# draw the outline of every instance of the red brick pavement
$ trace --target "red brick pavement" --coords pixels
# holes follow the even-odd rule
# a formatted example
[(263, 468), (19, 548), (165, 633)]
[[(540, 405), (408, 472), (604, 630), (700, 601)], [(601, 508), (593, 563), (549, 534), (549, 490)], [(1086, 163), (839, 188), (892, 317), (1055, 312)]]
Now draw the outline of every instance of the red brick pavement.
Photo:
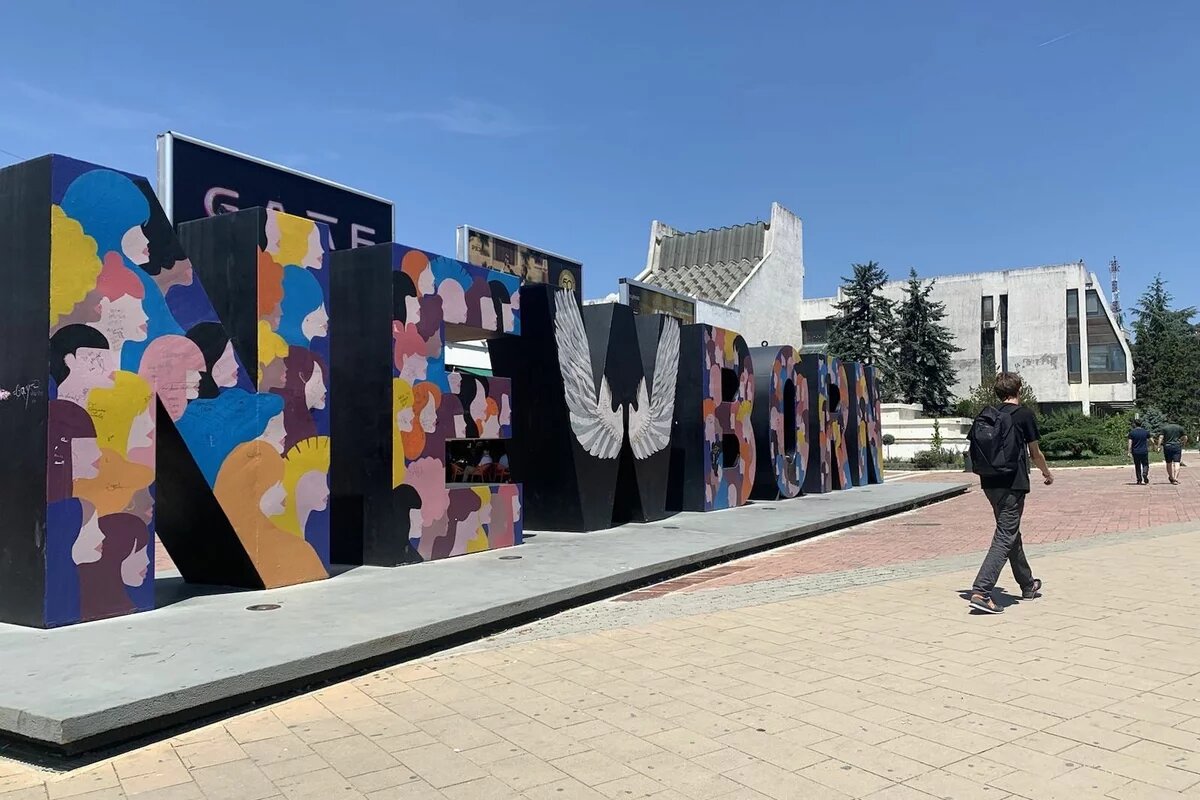
[[(993, 533), (992, 510), (981, 492), (975, 489), (962, 496), (900, 515), (775, 550), (736, 563), (736, 570), (723, 565), (643, 589), (620, 598), (630, 600), (645, 599), (676, 591), (695, 591), (812, 574), (881, 566), (984, 551)], [(1022, 528), (1024, 544), (1031, 545), (1083, 538), (1109, 533), (1135, 531), (1170, 523), (1200, 521), (1200, 468), (1183, 468), (1179, 487), (1167, 484), (1161, 466), (1155, 465), (1150, 487), (1134, 485), (1131, 468), (1058, 470), (1051, 488), (1036, 482), (1027, 503)], [(973, 475), (943, 473), (914, 476), (905, 480), (932, 481), (961, 480), (978, 481)]]

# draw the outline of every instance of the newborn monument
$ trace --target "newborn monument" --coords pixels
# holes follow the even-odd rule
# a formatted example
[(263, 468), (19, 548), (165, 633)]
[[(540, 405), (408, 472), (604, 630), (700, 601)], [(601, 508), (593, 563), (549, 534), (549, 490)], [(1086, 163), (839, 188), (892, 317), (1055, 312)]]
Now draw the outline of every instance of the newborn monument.
[[(0, 169), (0, 315), (5, 333), (0, 360), (0, 622), (49, 628), (153, 609), (155, 546), (160, 541), (188, 582), (261, 589), (326, 579), (333, 563), (398, 566), (521, 544), (524, 527), (588, 532), (686, 511), (704, 512), (882, 481), (878, 396), (871, 366), (800, 354), (788, 344), (752, 348), (734, 331), (635, 314), (624, 305), (580, 306), (576, 293), (394, 243), (333, 251), (323, 222), (259, 207), (171, 226), (147, 180), (58, 155)], [(448, 447), (464, 440), (504, 440), (512, 482), (448, 483)], [(448, 370), (443, 353), (448, 342), (488, 339), (494, 376)]]

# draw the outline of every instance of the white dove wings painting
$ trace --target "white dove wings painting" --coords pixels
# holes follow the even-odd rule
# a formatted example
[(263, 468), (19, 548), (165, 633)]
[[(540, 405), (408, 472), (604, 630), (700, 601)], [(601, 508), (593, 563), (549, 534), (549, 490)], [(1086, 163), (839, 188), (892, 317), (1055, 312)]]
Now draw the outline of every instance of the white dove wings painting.
[(642, 461), (667, 448), (670, 442), (680, 353), (680, 328), (677, 320), (666, 318), (657, 345), (653, 374), (653, 386), (648, 386), (644, 377), (639, 381), (634, 402), (625, 407), (615, 406), (607, 377), (602, 376), (598, 387), (593, 374), (591, 353), (579, 306), (570, 291), (562, 290), (555, 293), (556, 310), (554, 324), (559, 363), (572, 432), (581, 446), (592, 456), (603, 459), (615, 459), (619, 456), (627, 434), (634, 457)]

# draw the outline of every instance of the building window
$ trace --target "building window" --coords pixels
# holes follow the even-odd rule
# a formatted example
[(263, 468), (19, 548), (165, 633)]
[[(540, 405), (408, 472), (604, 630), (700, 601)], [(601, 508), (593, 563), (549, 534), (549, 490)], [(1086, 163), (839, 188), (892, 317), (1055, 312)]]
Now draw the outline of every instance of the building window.
[(981, 379), (986, 380), (990, 377), (995, 375), (997, 370), (995, 339), (995, 329), (987, 328), (981, 331), (981, 344), (980, 357)]
[(1128, 379), (1125, 352), (1122, 346), (1123, 338), (1104, 309), (1100, 295), (1095, 289), (1089, 289), (1086, 294), (1087, 330), (1087, 360), (1089, 375), (1089, 382), (1095, 384), (1112, 384), (1125, 383)]
[(1067, 332), (1066, 334), (1068, 382), (1074, 384), (1082, 383), (1081, 346), (1079, 311), (1079, 293), (1077, 289), (1068, 289), (1066, 295)]
[(994, 321), (994, 298), (991, 296), (984, 296), (982, 299), (981, 311), (982, 315), (982, 320), (985, 322), (990, 322)]
[(802, 335), (804, 345), (811, 345), (824, 344), (828, 342), (829, 325), (828, 320), (820, 319), (802, 321)]
[(1000, 319), (1001, 343), (1001, 368), (1004, 372), (1009, 370), (1008, 357), (1008, 294), (1002, 294), (999, 301), (1000, 305), (999, 311)]
[(1126, 363), (1124, 351), (1120, 344), (1109, 343), (1089, 345), (1088, 351), (1089, 373), (1090, 377), (1099, 373), (1118, 374), (1124, 377), (1126, 370)]

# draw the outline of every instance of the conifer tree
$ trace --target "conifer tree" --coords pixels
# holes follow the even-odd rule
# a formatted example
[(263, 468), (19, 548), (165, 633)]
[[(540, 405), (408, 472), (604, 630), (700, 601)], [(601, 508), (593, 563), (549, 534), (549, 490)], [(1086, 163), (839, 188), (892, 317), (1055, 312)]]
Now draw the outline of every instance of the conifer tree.
[(852, 264), (853, 274), (849, 277), (843, 277), (842, 292), (843, 298), (834, 304), (837, 314), (830, 328), (828, 347), (829, 354), (840, 359), (874, 365), (882, 401), (892, 400), (896, 395), (894, 304), (883, 295), (882, 288), (888, 280), (887, 273), (875, 262), (871, 261), (865, 264)]
[(1192, 319), (1197, 310), (1191, 307), (1176, 309), (1170, 308), (1173, 298), (1159, 274), (1138, 301), (1137, 318), (1133, 326), (1135, 341), (1132, 348), (1134, 363), (1134, 379), (1139, 404), (1159, 409), (1167, 418), (1192, 430), (1200, 423), (1200, 343)]
[(903, 301), (898, 305), (897, 324), (896, 378), (900, 398), (904, 403), (920, 404), (928, 414), (944, 414), (953, 402), (951, 388), (957, 378), (952, 361), (953, 354), (962, 350), (954, 344), (952, 335), (941, 322), (946, 313), (944, 304), (930, 299), (934, 280), (923, 286), (912, 268)]

